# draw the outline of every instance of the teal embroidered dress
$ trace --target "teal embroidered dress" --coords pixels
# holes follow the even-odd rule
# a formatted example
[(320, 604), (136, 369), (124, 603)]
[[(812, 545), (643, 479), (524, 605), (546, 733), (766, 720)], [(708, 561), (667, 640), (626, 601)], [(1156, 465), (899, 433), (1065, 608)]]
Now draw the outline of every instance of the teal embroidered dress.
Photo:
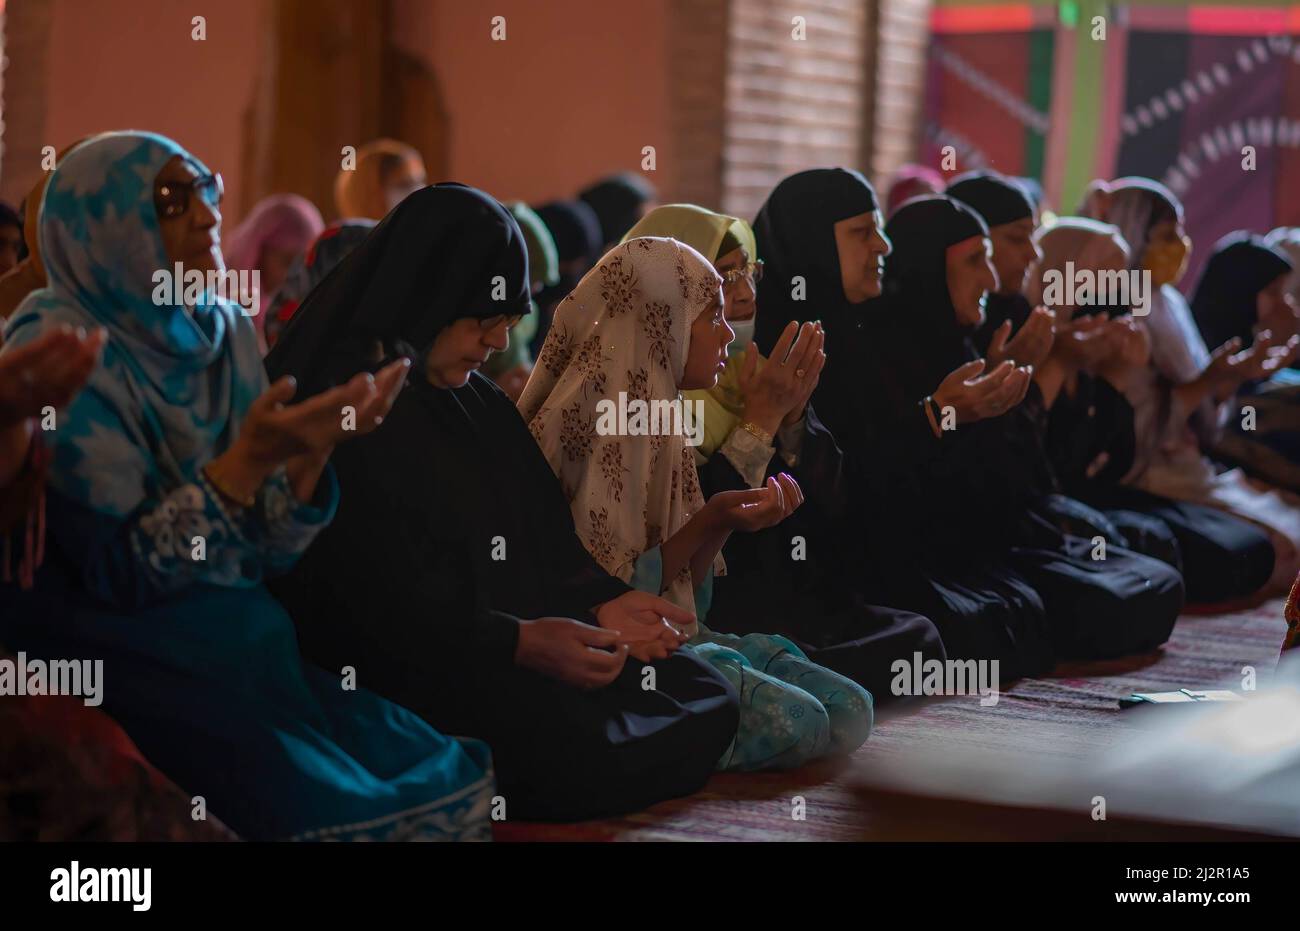
[(264, 484), (250, 509), (230, 508), (206, 482), (200, 468), (231, 445), (251, 402), (267, 387), (253, 327), (236, 306), (208, 297), (193, 309), (153, 303), (155, 270), (169, 269), (153, 201), (153, 183), (168, 160), (180, 155), (202, 177), (208, 170), (170, 139), (130, 131), (94, 137), (68, 154), (53, 176), (43, 202), (40, 235), (50, 286), (27, 297), (10, 322), (5, 348), (18, 347), (59, 325), (107, 328), (109, 343), (88, 385), (41, 438), (50, 448), (48, 561), (33, 592), (0, 591), (0, 636), (10, 648), (45, 657), (103, 659), (103, 709), (116, 718), (147, 757), (187, 792), (195, 811), (206, 808), (245, 838), (354, 839), (488, 839), (492, 780), (486, 745), (442, 736), (413, 714), (365, 690), (364, 668), (354, 688), (339, 671), (326, 672), (302, 662), (289, 616), (263, 587), (263, 578), (288, 568), (333, 516), (339, 489), (327, 470), (311, 502), (297, 502), (282, 471)]

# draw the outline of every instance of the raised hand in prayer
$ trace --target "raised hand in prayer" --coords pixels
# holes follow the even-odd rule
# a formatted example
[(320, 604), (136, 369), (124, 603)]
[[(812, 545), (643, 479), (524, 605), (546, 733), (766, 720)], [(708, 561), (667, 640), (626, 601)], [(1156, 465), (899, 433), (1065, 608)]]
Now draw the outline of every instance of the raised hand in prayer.
[(1244, 383), (1265, 379), (1294, 360), (1300, 340), (1294, 336), (1279, 346), (1270, 330), (1262, 330), (1256, 334), (1252, 346), (1241, 350), (1242, 340), (1235, 337), (1216, 349), (1202, 377), (1210, 384), (1210, 392), (1216, 401), (1226, 400)]
[(1050, 356), (1059, 360), (1067, 369), (1093, 372), (1119, 351), (1125, 338), (1122, 326), (1115, 326), (1115, 322), (1104, 316), (1080, 316), (1066, 323), (1057, 323), (1055, 337)]
[(107, 338), (106, 330), (97, 329), (91, 333), (65, 325), (25, 345), (10, 349), (0, 356), (0, 428), (11, 427), (29, 418), (39, 416), (46, 406), (60, 408), (68, 404), (85, 383), (98, 361), (100, 352)]
[(1011, 361), (1020, 366), (1040, 366), (1047, 358), (1053, 346), (1055, 329), (1055, 312), (1039, 305), (1034, 309), (1014, 337), (1010, 338), (1011, 320), (1004, 321), (994, 333), (990, 341), (987, 356), (992, 364), (997, 365), (1004, 361)]
[(814, 387), (826, 359), (823, 352), (824, 334), (819, 323), (790, 321), (778, 339), (769, 359), (759, 368), (759, 350), (751, 343), (747, 348), (739, 376), (739, 385), (745, 401), (741, 419), (761, 428), (774, 435), (782, 424), (795, 422), (801, 417), (811, 391), (809, 383)]
[(786, 518), (803, 503), (804, 497), (799, 485), (791, 475), (783, 472), (778, 476), (769, 477), (763, 488), (718, 492), (706, 501), (706, 509), (713, 511), (715, 518), (722, 527), (729, 531), (751, 532), (773, 526)]
[(1122, 390), (1128, 371), (1147, 367), (1150, 356), (1150, 342), (1145, 328), (1130, 315), (1125, 315), (1109, 321), (1109, 329), (1114, 339), (1115, 347), (1111, 352), (1097, 367), (1097, 372)]
[(267, 477), (282, 465), (286, 467), (295, 496), (302, 502), (311, 499), (317, 481), (336, 444), (351, 437), (365, 435), (380, 425), (402, 387), (411, 363), (404, 358), (388, 365), (375, 376), (362, 372), (344, 384), (297, 404), (287, 405), (297, 387), (291, 375), (274, 382), (251, 406), (243, 422), (239, 436), (231, 447), (205, 467), (210, 478), (237, 502), (250, 500)]
[(678, 625), (691, 626), (696, 620), (693, 614), (662, 598), (643, 591), (633, 590), (596, 607), (593, 612), (600, 627), (618, 633), (618, 643), (627, 645), (631, 656), (642, 662), (666, 658), (688, 639)]
[(517, 665), (580, 688), (600, 688), (614, 681), (622, 670), (630, 651), (626, 644), (619, 644), (619, 633), (566, 618), (545, 617), (521, 621), (515, 659)]
[(973, 422), (1005, 413), (1024, 399), (1033, 375), (1033, 368), (1016, 366), (1010, 361), (1003, 361), (985, 375), (986, 360), (980, 359), (962, 365), (949, 374), (931, 396), (941, 410), (952, 407), (958, 424)]
[(1252, 381), (1267, 378), (1279, 370), (1290, 365), (1300, 352), (1300, 336), (1292, 334), (1288, 339), (1284, 334), (1276, 334), (1270, 330), (1266, 329), (1257, 333), (1251, 348), (1252, 356), (1244, 371), (1247, 376), (1244, 381)]
[(816, 321), (816, 326), (819, 339), (810, 365), (800, 377), (796, 368), (796, 376), (802, 384), (800, 395), (781, 423), (782, 427), (792, 426), (802, 420), (807, 405), (820, 380), (820, 376), (827, 358), (824, 350), (825, 334), (820, 321)]
[(96, 365), (107, 336), (106, 331), (99, 329), (89, 333), (82, 329), (64, 327), (41, 336), (28, 345), (12, 348), (0, 355), (0, 488), (7, 486), (21, 471), (28, 454), (32, 432), (31, 418), (40, 416), (45, 407), (61, 408), (68, 404), (85, 383)]

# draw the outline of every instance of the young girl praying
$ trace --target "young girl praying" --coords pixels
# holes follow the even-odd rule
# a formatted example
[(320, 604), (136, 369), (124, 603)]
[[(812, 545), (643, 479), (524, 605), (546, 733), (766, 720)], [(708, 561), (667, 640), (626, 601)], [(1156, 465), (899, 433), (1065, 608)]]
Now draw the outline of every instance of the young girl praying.
[[(802, 492), (789, 474), (770, 477), (762, 488), (717, 493), (705, 502), (686, 431), (653, 433), (648, 436), (607, 435), (598, 428), (599, 403), (620, 396), (649, 403), (677, 400), (680, 390), (711, 387), (726, 364), (726, 347), (735, 335), (725, 320), (722, 281), (706, 259), (690, 247), (669, 239), (645, 237), (628, 241), (609, 252), (560, 305), (519, 407), (569, 499), (579, 535), (596, 560), (610, 573), (706, 616), (715, 574), (726, 571), (720, 552), (731, 532), (757, 530), (779, 523), (803, 502)], [(811, 662), (795, 644), (782, 636), (717, 634), (699, 623), (685, 648), (707, 659), (737, 688), (742, 703), (739, 730), (717, 766), (722, 769), (792, 768), (828, 754), (851, 752), (864, 742), (872, 724), (872, 695), (851, 680)]]

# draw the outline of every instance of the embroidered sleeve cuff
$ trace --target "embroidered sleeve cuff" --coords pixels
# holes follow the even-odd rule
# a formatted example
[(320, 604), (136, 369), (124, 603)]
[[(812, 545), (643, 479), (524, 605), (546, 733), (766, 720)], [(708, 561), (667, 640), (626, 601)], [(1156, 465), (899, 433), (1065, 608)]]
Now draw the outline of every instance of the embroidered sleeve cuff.
[(776, 437), (777, 444), (782, 458), (788, 466), (793, 468), (797, 466), (806, 431), (806, 419), (802, 416), (796, 423), (786, 426), (782, 426), (778, 431)]
[(764, 484), (766, 469), (775, 451), (773, 447), (765, 444), (747, 430), (737, 428), (732, 430), (719, 448), (719, 452), (727, 459), (750, 488), (758, 488)]
[(327, 466), (318, 480), (312, 501), (299, 503), (294, 496), (285, 472), (282, 468), (264, 483), (257, 496), (257, 512), (265, 534), (264, 549), (274, 556), (295, 556), (303, 552), (321, 531), (333, 518), (339, 498), (339, 488), (335, 472), (331, 466)]

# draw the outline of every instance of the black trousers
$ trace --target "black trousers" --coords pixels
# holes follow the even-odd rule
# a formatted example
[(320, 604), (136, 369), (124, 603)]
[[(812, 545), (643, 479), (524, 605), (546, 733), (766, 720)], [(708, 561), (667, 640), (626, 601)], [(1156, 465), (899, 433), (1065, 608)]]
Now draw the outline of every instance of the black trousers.
[(1104, 560), (1092, 560), (1092, 540), (1068, 536), (1056, 547), (1013, 547), (993, 562), (908, 574), (901, 570), (893, 576), (892, 602), (926, 613), (937, 626), (950, 659), (998, 660), (1002, 680), (1046, 674), (1060, 661), (1103, 659), (1150, 651), (1168, 638), (1184, 600), (1183, 581), (1178, 571), (1163, 561), (1108, 545)]
[(923, 660), (947, 658), (940, 632), (932, 620), (915, 612), (868, 603), (862, 595), (843, 591), (814, 594), (787, 586), (759, 583), (753, 574), (715, 577), (713, 597), (706, 622), (710, 629), (739, 636), (751, 633), (778, 634), (795, 642), (814, 662), (850, 678), (871, 692), (876, 706), (893, 698), (890, 685), (894, 677), (891, 667), (895, 660), (904, 659), (911, 663), (919, 651)]
[(1027, 581), (1041, 597), (1049, 622), (1048, 631), (1059, 660), (1086, 660), (1107, 659), (1150, 651), (1167, 640), (1185, 601), (1184, 585), (1181, 573), (1163, 561), (1114, 546), (1107, 547), (1103, 558), (1093, 559), (1094, 547), (1090, 539), (1068, 536), (1063, 545), (1049, 549), (1013, 548), (1009, 560), (1011, 567)]
[(998, 661), (1002, 681), (1049, 672), (1058, 659), (1042, 597), (1022, 575), (1002, 565), (931, 571), (926, 575), (901, 571), (889, 575), (890, 600), (926, 614), (937, 627), (947, 657), (959, 660)]
[(1167, 500), (1136, 489), (1119, 486), (1090, 492), (1089, 502), (1099, 507), (1122, 508), (1158, 518), (1170, 527), (1178, 541), (1182, 556), (1187, 598), (1191, 603), (1210, 604), (1248, 597), (1265, 586), (1273, 573), (1275, 554), (1267, 533), (1249, 522), (1209, 506)]
[(630, 658), (616, 681), (601, 689), (583, 690), (517, 666), (481, 676), (458, 676), (456, 689), (416, 710), (443, 733), (482, 738), (491, 746), (499, 790), (506, 802), (506, 819), (572, 821), (627, 814), (664, 800), (692, 794), (704, 785), (738, 729), (738, 698), (726, 680), (703, 661), (685, 652), (647, 665)]

